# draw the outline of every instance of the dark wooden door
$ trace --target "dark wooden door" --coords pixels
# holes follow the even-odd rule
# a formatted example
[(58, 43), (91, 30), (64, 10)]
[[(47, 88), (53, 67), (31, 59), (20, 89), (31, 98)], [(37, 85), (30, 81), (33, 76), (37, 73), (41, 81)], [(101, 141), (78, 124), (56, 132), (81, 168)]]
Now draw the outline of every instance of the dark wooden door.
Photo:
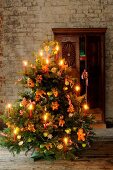
[(100, 46), (101, 48), (100, 42), (101, 44), (100, 37), (101, 36), (87, 36), (87, 68), (89, 76), (88, 85), (88, 101), (90, 105), (91, 109), (92, 108), (100, 107), (100, 105), (101, 99), (100, 101), (101, 93), (100, 95), (101, 91), (101, 53)]
[[(88, 90), (87, 89), (88, 102), (90, 106), (91, 110), (91, 113), (99, 115), (96, 117), (99, 117), (99, 121), (105, 121), (105, 76), (104, 72), (105, 72), (104, 64), (105, 58), (104, 51), (105, 39), (104, 41), (105, 36), (106, 28), (69, 28), (71, 29), (65, 28), (54, 28), (53, 31), (55, 39), (56, 40), (60, 42), (62, 50), (62, 54), (65, 59), (67, 60), (69, 65), (73, 67), (72, 75), (79, 78), (80, 82), (82, 82), (81, 79), (81, 74), (84, 68), (87, 67), (87, 69), (89, 77)], [(85, 42), (84, 40), (85, 45), (81, 52), (81, 50), (80, 44), (81, 38), (81, 36), (83, 41), (85, 37)], [(83, 81), (82, 86), (82, 93), (86, 92), (85, 91), (85, 84)], [(86, 60), (81, 61), (80, 62), (81, 58), (85, 59)], [(84, 65), (84, 61), (88, 64)]]
[(70, 65), (72, 69), (71, 73), (71, 76), (78, 78), (78, 82), (80, 77), (80, 76), (79, 72), (80, 74), (80, 68), (79, 53), (79, 36), (75, 35), (74, 36), (70, 34), (67, 35), (65, 34), (61, 35), (59, 35), (55, 37), (55, 41), (56, 39), (60, 44), (61, 48), (60, 55), (61, 56), (67, 61), (69, 67)]

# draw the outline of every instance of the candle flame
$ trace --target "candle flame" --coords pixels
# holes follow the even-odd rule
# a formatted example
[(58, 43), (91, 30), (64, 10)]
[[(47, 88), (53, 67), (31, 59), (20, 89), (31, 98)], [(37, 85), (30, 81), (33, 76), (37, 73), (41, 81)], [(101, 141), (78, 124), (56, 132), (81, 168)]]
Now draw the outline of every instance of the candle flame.
[(83, 105), (84, 110), (89, 110), (89, 107), (87, 103)]
[(41, 49), (39, 53), (42, 58), (43, 55), (43, 51)]
[(64, 137), (63, 142), (64, 140), (65, 145), (69, 144), (68, 143), (68, 139), (69, 141), (68, 137)]
[(29, 106), (29, 110), (33, 110), (33, 104), (30, 104)]
[(16, 136), (17, 135), (19, 131), (19, 129), (20, 128), (16, 127), (13, 132)]
[(64, 62), (62, 59), (59, 61), (59, 65), (62, 66), (63, 66)]
[(48, 120), (47, 119), (47, 114), (45, 114), (44, 117), (44, 121)]
[(23, 65), (26, 66), (28, 65), (28, 62), (27, 61), (23, 61)]
[(75, 89), (77, 92), (80, 91), (80, 87), (81, 86), (77, 85), (76, 84)]
[(59, 46), (57, 44), (56, 49), (56, 51), (59, 51)]
[(48, 63), (50, 62), (48, 58), (46, 60), (46, 64), (50, 64)]
[(9, 108), (11, 108), (11, 104), (7, 104), (7, 108), (11, 109)]

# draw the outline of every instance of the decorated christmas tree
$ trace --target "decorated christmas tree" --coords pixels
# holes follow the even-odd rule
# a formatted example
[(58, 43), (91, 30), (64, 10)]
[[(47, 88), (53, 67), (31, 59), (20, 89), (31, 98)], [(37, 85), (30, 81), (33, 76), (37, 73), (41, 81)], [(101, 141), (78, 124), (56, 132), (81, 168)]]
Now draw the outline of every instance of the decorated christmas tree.
[(89, 147), (94, 135), (92, 128), (93, 117), (89, 112), (89, 107), (87, 103), (86, 96), (79, 96), (80, 90), (79, 82), (75, 74), (75, 78), (71, 77), (71, 68), (67, 64), (65, 60), (60, 56), (59, 51), (59, 46), (58, 42), (54, 41), (47, 41), (42, 44), (40, 52), (37, 54), (35, 54), (37, 60), (32, 64), (28, 63), (24, 61), (22, 76), (18, 81), (22, 86), (22, 91), (20, 92), (18, 100), (12, 105), (10, 104), (7, 105), (5, 112), (2, 118), (6, 124), (6, 128), (1, 132), (1, 136), (0, 141), (1, 145), (8, 148), (10, 152), (15, 153), (20, 153), (20, 151), (26, 151), (24, 152), (32, 151), (32, 158), (37, 159), (75, 159), (79, 154), (83, 150)]

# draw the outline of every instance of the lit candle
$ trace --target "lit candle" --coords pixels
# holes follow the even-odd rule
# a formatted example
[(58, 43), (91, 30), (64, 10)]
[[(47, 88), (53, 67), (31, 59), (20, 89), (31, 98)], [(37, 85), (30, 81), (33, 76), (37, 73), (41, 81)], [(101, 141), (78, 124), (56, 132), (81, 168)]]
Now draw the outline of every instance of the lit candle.
[(60, 46), (56, 45), (56, 48), (55, 48), (57, 52), (59, 51), (59, 47)]
[(80, 86), (78, 85), (75, 86), (76, 95), (79, 96), (80, 88)]
[(42, 58), (43, 54), (43, 52), (44, 51), (40, 50), (39, 54)]
[(59, 55), (59, 45), (56, 45), (55, 49), (56, 51), (55, 50), (56, 54), (55, 57), (55, 61), (58, 61)]
[(46, 125), (47, 118), (47, 114), (45, 114), (43, 118), (45, 123), (44, 124), (44, 128), (48, 127)]
[(47, 66), (48, 65), (50, 61), (49, 60), (47, 57), (46, 62)]
[(27, 68), (28, 62), (27, 61), (23, 61), (23, 66), (25, 74), (27, 73)]
[(68, 145), (68, 141), (69, 141), (68, 137), (64, 137), (64, 139), (63, 140), (65, 145), (67, 146)]
[(13, 132), (14, 134), (14, 141), (16, 141), (18, 132), (19, 132), (19, 128), (17, 127), (16, 127)]
[(64, 64), (64, 61), (61, 59), (59, 62), (59, 66), (61, 66), (61, 68)]
[(89, 107), (87, 103), (86, 102), (83, 106), (83, 107), (85, 114), (86, 114), (89, 109)]
[(30, 103), (29, 108), (30, 114), (29, 115), (30, 119), (32, 116), (32, 112), (34, 108), (32, 103), (31, 105)]
[(8, 118), (10, 115), (12, 105), (10, 104), (7, 105), (8, 111)]

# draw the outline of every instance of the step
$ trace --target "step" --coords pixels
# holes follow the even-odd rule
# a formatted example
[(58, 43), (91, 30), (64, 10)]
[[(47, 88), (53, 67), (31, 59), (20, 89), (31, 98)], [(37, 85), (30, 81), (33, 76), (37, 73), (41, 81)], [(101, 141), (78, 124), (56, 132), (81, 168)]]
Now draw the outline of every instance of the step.
[(110, 129), (104, 128), (102, 129), (94, 129), (94, 131), (96, 134), (95, 139), (94, 137), (94, 141), (93, 143), (89, 149), (82, 153), (80, 157), (83, 158), (113, 158), (113, 128), (108, 128)]

